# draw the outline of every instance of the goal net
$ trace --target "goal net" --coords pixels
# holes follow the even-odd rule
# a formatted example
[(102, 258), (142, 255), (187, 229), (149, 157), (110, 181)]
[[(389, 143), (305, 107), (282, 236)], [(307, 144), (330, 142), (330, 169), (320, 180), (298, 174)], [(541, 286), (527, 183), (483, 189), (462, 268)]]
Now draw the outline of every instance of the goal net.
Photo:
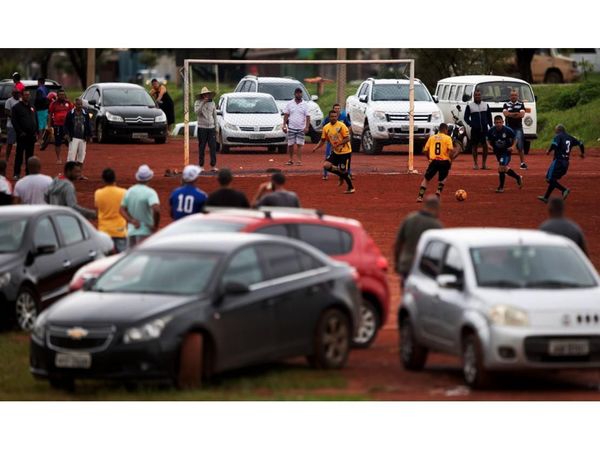
[(423, 123), (415, 123), (420, 114), (415, 117), (415, 67), (413, 59), (331, 60), (247, 60), (185, 59), (182, 72), (184, 84), (183, 126), (176, 127), (175, 132), (184, 136), (184, 165), (190, 164), (190, 138), (197, 136), (197, 111), (202, 105), (201, 89), (206, 87), (210, 91), (217, 110), (217, 142), (223, 154), (234, 148), (265, 147), (272, 152), (286, 153), (287, 140), (282, 128), (282, 117), (284, 107), (294, 96), (295, 89), (301, 87), (303, 99), (307, 102), (310, 119), (306, 142), (319, 142), (322, 126), (334, 104), (338, 103), (342, 111), (341, 119), (349, 126), (353, 152), (380, 153), (386, 148), (408, 151), (407, 171), (414, 174), (413, 160), (416, 131), (418, 139), (432, 130)]

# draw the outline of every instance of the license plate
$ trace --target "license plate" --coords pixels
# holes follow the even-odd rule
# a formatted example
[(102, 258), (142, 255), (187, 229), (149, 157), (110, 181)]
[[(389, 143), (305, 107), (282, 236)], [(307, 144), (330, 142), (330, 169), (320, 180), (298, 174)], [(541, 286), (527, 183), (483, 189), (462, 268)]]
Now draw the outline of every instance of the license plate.
[(548, 350), (549, 354), (553, 356), (576, 356), (585, 355), (589, 354), (589, 340), (551, 340), (549, 343)]
[(252, 136), (251, 134), (251, 139), (257, 140), (261, 140), (265, 139), (265, 135), (263, 134), (253, 134)]
[(143, 139), (148, 137), (148, 133), (132, 133), (132, 138), (135, 139)]
[(91, 367), (91, 355), (88, 353), (57, 353), (55, 356), (55, 363), (56, 367), (61, 368), (80, 368), (87, 369)]
[[(401, 125), (401, 130), (406, 132), (409, 131), (410, 127), (409, 125)], [(417, 132), (419, 127), (417, 126), (419, 125), (414, 125), (413, 128), (414, 131)]]

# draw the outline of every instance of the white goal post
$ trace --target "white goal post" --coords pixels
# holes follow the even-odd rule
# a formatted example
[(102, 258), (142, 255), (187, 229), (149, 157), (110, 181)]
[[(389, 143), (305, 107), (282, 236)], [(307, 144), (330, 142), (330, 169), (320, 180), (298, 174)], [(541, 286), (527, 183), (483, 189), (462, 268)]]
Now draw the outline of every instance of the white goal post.
[[(194, 64), (211, 65), (216, 67), (217, 84), (218, 86), (218, 67), (220, 64), (227, 65), (270, 65), (282, 65), (286, 64), (295, 65), (325, 65), (329, 64), (344, 67), (348, 64), (409, 64), (409, 118), (408, 173), (416, 173), (413, 166), (414, 158), (414, 86), (415, 64), (414, 59), (390, 59), (356, 60), (339, 59), (331, 60), (233, 60), (209, 59), (185, 59), (183, 71), (184, 87), (184, 166), (189, 164), (190, 141), (189, 124), (189, 115), (191, 91), (191, 78), (190, 65)], [(340, 102), (346, 100), (340, 98)]]

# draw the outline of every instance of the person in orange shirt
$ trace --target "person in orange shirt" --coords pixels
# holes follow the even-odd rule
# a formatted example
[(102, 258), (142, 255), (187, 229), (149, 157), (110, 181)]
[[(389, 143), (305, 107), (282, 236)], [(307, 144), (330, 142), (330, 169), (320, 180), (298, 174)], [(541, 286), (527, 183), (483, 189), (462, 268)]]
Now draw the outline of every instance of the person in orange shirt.
[(105, 186), (95, 191), (94, 198), (98, 216), (98, 230), (107, 233), (113, 240), (116, 253), (124, 252), (127, 248), (127, 222), (120, 213), (120, 206), (127, 190), (116, 185), (116, 175), (113, 169), (107, 167), (102, 173), (102, 178), (105, 184)]

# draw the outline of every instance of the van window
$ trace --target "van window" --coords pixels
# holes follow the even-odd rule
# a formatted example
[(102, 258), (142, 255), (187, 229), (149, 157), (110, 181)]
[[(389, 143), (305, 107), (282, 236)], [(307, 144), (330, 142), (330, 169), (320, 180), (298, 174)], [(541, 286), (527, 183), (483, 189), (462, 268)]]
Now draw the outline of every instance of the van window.
[(465, 88), (463, 96), (467, 102), (471, 100), (473, 93), (473, 86), (471, 85), (467, 85)]
[(450, 101), (454, 100), (456, 88), (456, 85), (451, 85), (450, 88), (448, 98)]
[(489, 102), (503, 103), (509, 100), (511, 90), (516, 89), (519, 94), (519, 100), (527, 102), (533, 102), (535, 101), (532, 89), (529, 85), (519, 82), (500, 81), (496, 82), (479, 83), (475, 88), (481, 90), (482, 96), (482, 101)]
[(456, 92), (455, 99), (458, 102), (462, 101), (462, 95), (464, 87), (463, 85), (459, 85)]
[(447, 93), (448, 95), (448, 85), (444, 85), (443, 87), (443, 91), (442, 98), (443, 100), (447, 100), (448, 98)]

